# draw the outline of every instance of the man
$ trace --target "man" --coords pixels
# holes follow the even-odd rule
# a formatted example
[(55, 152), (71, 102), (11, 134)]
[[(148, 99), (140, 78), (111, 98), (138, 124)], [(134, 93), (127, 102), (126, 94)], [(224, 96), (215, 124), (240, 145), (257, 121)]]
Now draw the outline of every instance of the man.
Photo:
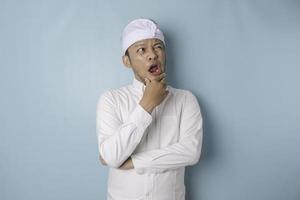
[(202, 142), (202, 117), (197, 100), (191, 92), (174, 88), (166, 85), (166, 63), (165, 42), (163, 33), (153, 21), (146, 19), (136, 19), (129, 23), (125, 28), (122, 35), (122, 49), (124, 65), (132, 69), (134, 76), (132, 84), (121, 88), (104, 92), (99, 99), (97, 110), (97, 130), (100, 158), (102, 164), (109, 166), (108, 190), (107, 199), (112, 200), (185, 200), (185, 187), (184, 180), (185, 166), (196, 164), (200, 157)]

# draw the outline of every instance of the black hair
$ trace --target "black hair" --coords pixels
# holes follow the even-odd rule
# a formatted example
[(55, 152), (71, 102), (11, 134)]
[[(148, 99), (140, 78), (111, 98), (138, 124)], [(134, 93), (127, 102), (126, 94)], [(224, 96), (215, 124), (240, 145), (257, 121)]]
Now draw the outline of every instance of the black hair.
[(129, 56), (128, 57), (130, 61), (130, 56), (128, 50), (128, 48), (125, 53), (125, 56)]

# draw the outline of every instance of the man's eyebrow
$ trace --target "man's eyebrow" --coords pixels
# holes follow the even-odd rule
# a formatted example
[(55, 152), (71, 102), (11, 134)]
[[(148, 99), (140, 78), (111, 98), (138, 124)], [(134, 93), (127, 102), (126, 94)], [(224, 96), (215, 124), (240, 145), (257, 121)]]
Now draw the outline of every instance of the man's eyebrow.
[(141, 42), (133, 45), (134, 47), (138, 47), (144, 45), (144, 42)]
[(153, 44), (155, 45), (159, 45), (157, 44), (162, 45), (163, 45), (163, 42), (159, 41), (158, 41)]

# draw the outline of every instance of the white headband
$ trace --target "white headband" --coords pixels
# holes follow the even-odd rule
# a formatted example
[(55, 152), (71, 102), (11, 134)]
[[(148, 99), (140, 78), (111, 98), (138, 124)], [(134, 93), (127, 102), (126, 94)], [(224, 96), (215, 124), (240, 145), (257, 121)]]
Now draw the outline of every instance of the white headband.
[(133, 44), (136, 42), (141, 40), (155, 38), (161, 40), (164, 44), (165, 46), (164, 36), (162, 32), (158, 27), (157, 24), (152, 21), (148, 19), (136, 19), (132, 21), (124, 28), (122, 35), (122, 54), (125, 55), (126, 50)]

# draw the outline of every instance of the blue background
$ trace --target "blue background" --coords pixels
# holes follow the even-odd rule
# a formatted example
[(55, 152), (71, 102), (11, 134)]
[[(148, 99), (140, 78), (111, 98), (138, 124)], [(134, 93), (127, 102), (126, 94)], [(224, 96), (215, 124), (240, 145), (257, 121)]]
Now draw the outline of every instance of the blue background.
[(107, 168), (99, 165), (95, 126), (96, 105), (99, 95), (107, 89), (117, 88), (132, 82), (132, 72), (122, 65), (120, 39), (121, 31), (130, 20), (140, 17), (150, 17), (159, 23), (166, 36), (167, 52), (168, 81), (172, 86), (191, 90), (198, 98), (204, 119), (204, 140), (202, 158), (196, 166), (188, 167), (186, 175), (187, 200), (300, 200), (300, 107), (299, 79), (300, 69), (300, 0), (243, 0), (161, 1), (157, 0), (107, 1), (94, 0), (78, 1), (64, 0), (40, 1), (36, 0), (20, 1), (0, 0), (0, 87), (1, 91), (0, 106), (0, 200), (80, 200), (84, 199), (95, 200), (105, 199), (106, 189)]

